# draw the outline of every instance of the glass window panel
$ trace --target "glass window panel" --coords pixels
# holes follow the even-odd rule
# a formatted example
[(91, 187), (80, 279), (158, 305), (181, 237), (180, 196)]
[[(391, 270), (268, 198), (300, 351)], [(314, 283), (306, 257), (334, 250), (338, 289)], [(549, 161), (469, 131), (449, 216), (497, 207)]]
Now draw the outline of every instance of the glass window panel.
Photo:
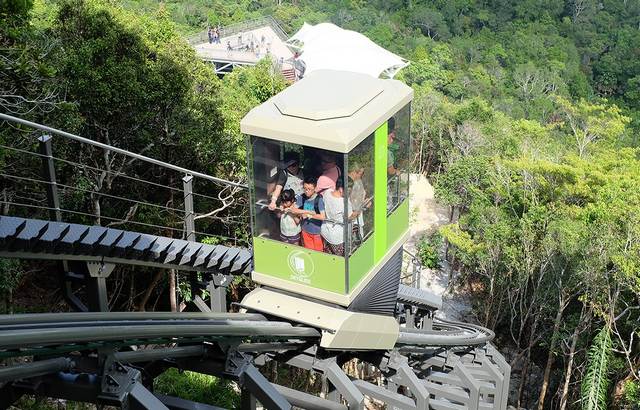
[(389, 214), (408, 196), (410, 164), (410, 105), (407, 105), (392, 117), (388, 121), (388, 155), (387, 159), (388, 165), (388, 187), (387, 208)]
[[(309, 180), (316, 180), (315, 191), (321, 198), (323, 220), (319, 224), (320, 235), (326, 252), (339, 256), (344, 256), (345, 248), (345, 231), (346, 227), (344, 221), (345, 215), (349, 211), (345, 207), (343, 181), (344, 173), (344, 155), (330, 151), (317, 149), (309, 153), (310, 157), (307, 159), (309, 170), (309, 176), (305, 181), (305, 192), (307, 196), (310, 188)], [(308, 204), (305, 209), (311, 208)]]
[(255, 236), (276, 240), (318, 251), (344, 256), (347, 225), (345, 221), (349, 212), (349, 204), (345, 202), (343, 185), (344, 167), (344, 155), (330, 151), (317, 149), (255, 137), (251, 137), (251, 166), (249, 171), (251, 180), (251, 198), (254, 205), (252, 221), (252, 229)]
[(254, 236), (278, 240), (280, 239), (280, 222), (276, 214), (268, 208), (275, 196), (275, 191), (279, 175), (278, 169), (278, 164), (280, 160), (280, 143), (276, 141), (255, 137), (251, 137), (252, 155), (252, 182), (251, 186), (252, 204), (254, 204), (253, 231)]
[(345, 182), (347, 183), (347, 195), (353, 210), (350, 220), (351, 227), (346, 234), (350, 237), (349, 253), (351, 254), (357, 250), (368, 237), (372, 234), (374, 226), (373, 200), (374, 186), (374, 134), (371, 134), (348, 154), (348, 176)]

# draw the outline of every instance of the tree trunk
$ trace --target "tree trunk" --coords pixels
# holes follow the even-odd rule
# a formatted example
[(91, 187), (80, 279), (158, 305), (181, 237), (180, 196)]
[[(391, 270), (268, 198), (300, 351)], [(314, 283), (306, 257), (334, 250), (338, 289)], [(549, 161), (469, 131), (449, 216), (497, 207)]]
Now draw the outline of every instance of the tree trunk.
[(517, 400), (517, 406), (516, 406), (518, 409), (522, 407), (522, 396), (524, 391), (524, 387), (526, 383), (529, 364), (530, 362), (530, 348), (527, 354), (526, 360), (523, 366), (521, 376), (521, 380), (518, 391)]
[(562, 298), (554, 322), (552, 337), (549, 348), (548, 356), (545, 368), (541, 390), (537, 408), (539, 410), (543, 410), (546, 395), (548, 388), (551, 370), (554, 360), (554, 351), (559, 335), (559, 331), (564, 309), (564, 304)]
[(580, 329), (582, 324), (586, 318), (584, 306), (581, 313), (580, 319), (572, 335), (569, 353), (569, 357), (565, 373), (560, 403), (559, 410), (565, 410), (567, 406), (569, 389), (571, 379), (572, 375), (574, 358), (577, 345), (578, 337), (580, 333)]
[(170, 269), (169, 272), (169, 296), (171, 311), (173, 312), (177, 312), (176, 286), (176, 270), (174, 269)]
[(163, 269), (161, 269), (156, 272), (149, 286), (145, 292), (138, 306), (138, 310), (143, 312), (145, 311), (145, 307), (152, 293), (156, 286), (160, 281), (165, 273)]

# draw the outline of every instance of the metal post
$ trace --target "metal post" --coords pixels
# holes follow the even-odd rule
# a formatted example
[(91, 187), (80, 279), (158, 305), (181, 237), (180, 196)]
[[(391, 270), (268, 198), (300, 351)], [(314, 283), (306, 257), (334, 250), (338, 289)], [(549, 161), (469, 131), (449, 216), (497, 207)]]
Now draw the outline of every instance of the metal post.
[(109, 312), (108, 301), (108, 296), (107, 292), (106, 279), (114, 269), (115, 265), (111, 264), (107, 264), (87, 262), (85, 272), (85, 280), (87, 288), (87, 297), (89, 310), (95, 312)]
[(182, 178), (183, 182), (185, 217), (184, 219), (186, 238), (187, 241), (195, 241), (194, 209), (193, 204), (193, 188), (192, 184), (193, 176), (188, 174)]
[(42, 156), (42, 170), (45, 180), (49, 182), (47, 186), (47, 199), (50, 210), (50, 219), (56, 221), (62, 221), (59, 199), (57, 188), (56, 178), (52, 152), (52, 135), (44, 135), (38, 138), (40, 153)]
[[(55, 169), (52, 152), (52, 136), (47, 134), (38, 138), (39, 144), (39, 149), (42, 161), (42, 169), (43, 179), (48, 182), (46, 189), (47, 195), (47, 202), (49, 209), (49, 219), (58, 222), (62, 221)], [(87, 311), (87, 308), (73, 292), (72, 282), (69, 276), (69, 262), (62, 260), (58, 265), (60, 269), (59, 276), (61, 290), (67, 303), (76, 311)]]
[(109, 312), (106, 284), (106, 278), (102, 277), (92, 277), (88, 276), (86, 279), (87, 292), (88, 296), (88, 307), (91, 312)]
[[(184, 218), (185, 239), (188, 241), (195, 241), (195, 221), (194, 217), (193, 192), (193, 177), (191, 174), (187, 174), (182, 178), (183, 184), (184, 206), (185, 213)], [(191, 290), (192, 298), (199, 296), (197, 291), (198, 289), (198, 279), (196, 271), (189, 273), (189, 281)], [(178, 275), (176, 271), (176, 286), (178, 285), (177, 282)], [(177, 301), (177, 294), (176, 299)]]

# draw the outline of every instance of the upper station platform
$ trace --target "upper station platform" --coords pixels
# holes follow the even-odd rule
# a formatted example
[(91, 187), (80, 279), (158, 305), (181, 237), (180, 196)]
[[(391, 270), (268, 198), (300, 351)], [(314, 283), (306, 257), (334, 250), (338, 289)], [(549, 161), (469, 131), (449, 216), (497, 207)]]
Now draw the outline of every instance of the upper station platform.
[(231, 70), (234, 66), (253, 65), (265, 57), (269, 57), (281, 65), (283, 71), (293, 68), (292, 62), (294, 53), (286, 44), (287, 36), (274, 19), (269, 17), (220, 28), (220, 41), (210, 42), (206, 31), (194, 36), (188, 39), (201, 59), (215, 63), (217, 73), (222, 74)]

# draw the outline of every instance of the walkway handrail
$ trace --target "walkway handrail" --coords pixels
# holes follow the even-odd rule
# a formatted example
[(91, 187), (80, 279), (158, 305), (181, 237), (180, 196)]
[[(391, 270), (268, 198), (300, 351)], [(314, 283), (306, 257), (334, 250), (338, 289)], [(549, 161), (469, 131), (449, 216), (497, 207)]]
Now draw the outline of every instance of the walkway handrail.
[[(242, 32), (257, 28), (265, 25), (269, 25), (283, 42), (287, 40), (289, 37), (277, 20), (271, 16), (265, 16), (258, 18), (240, 22), (225, 26), (221, 28), (220, 38), (228, 37), (240, 32)], [(191, 44), (208, 41), (207, 30), (204, 30), (187, 38), (187, 41)]]
[(21, 124), (48, 132), (87, 144), (124, 155), (156, 165), (207, 180), (217, 183), (245, 189), (248, 189), (248, 185), (237, 182), (230, 181), (180, 167), (158, 160), (105, 144), (96, 141), (63, 131), (40, 124), (2, 113), (0, 113), (0, 119)]

